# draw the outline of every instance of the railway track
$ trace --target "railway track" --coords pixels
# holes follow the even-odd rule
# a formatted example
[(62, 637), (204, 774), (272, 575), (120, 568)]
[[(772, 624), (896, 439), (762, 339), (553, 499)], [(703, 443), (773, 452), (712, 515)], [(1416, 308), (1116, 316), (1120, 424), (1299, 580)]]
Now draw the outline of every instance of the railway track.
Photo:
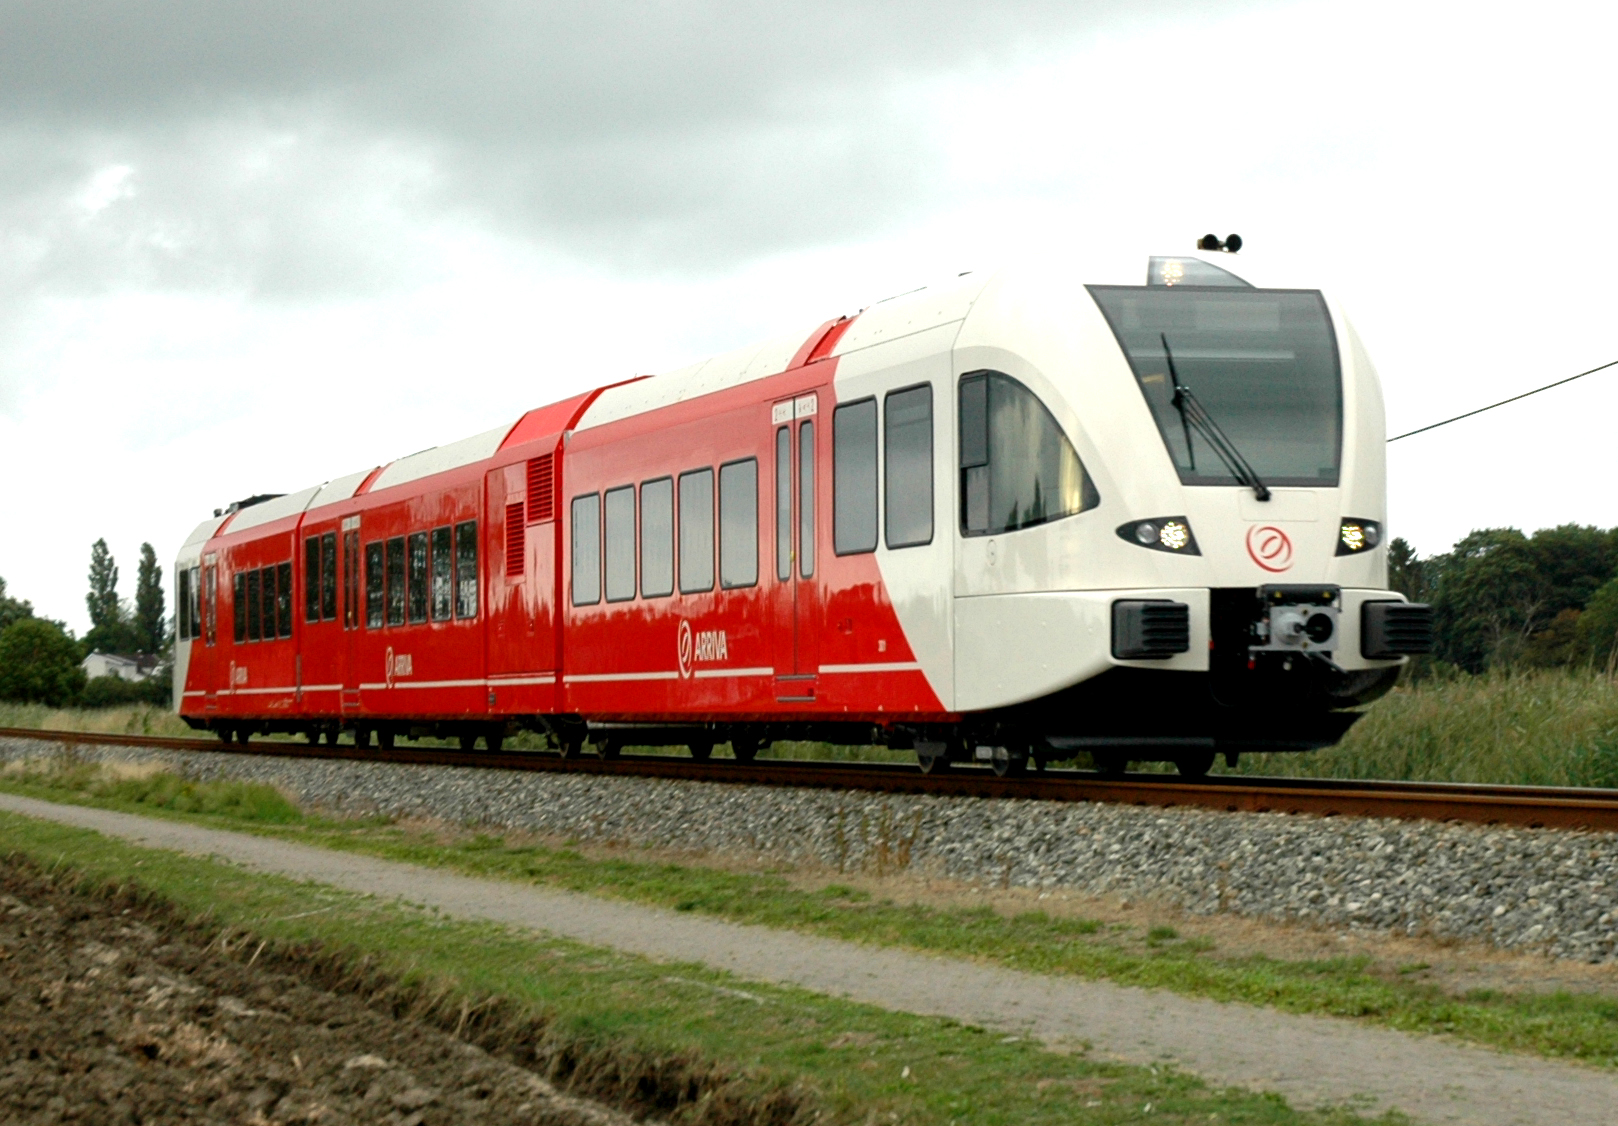
[(0, 728), (0, 737), (69, 746), (118, 746), (300, 758), (697, 780), (717, 783), (1075, 802), (1085, 801), (1166, 807), (1182, 806), (1234, 811), (1397, 818), (1618, 832), (1618, 790), (1468, 784), (1222, 776), (1193, 781), (1170, 775), (1128, 775), (1118, 780), (1083, 771), (1053, 769), (1019, 778), (995, 776), (988, 768), (962, 767), (925, 776), (909, 765), (762, 759), (746, 764), (725, 760), (698, 761), (672, 756), (624, 755), (610, 762), (591, 756), (569, 759), (547, 752), (469, 752), (446, 748), (368, 748), (273, 741), (225, 744), (218, 740)]

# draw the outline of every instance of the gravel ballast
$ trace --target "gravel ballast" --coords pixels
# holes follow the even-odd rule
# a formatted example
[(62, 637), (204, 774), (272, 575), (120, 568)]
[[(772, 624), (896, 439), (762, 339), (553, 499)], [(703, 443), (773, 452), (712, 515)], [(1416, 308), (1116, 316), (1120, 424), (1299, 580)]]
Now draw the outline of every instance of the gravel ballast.
[[(1618, 959), (1618, 834), (1371, 819), (814, 790), (546, 772), (537, 773), (103, 746), (75, 746), (71, 753), (84, 762), (152, 763), (196, 779), (225, 778), (276, 784), (305, 805), (343, 813), (421, 817), (578, 839), (814, 863), (846, 871), (891, 872), (907, 868), (952, 879), (1002, 886), (1062, 889), (1152, 899), (1203, 915), (1220, 912), (1337, 927), (1476, 940), (1590, 962)], [(0, 761), (35, 759), (61, 749), (34, 740), (0, 739)]]

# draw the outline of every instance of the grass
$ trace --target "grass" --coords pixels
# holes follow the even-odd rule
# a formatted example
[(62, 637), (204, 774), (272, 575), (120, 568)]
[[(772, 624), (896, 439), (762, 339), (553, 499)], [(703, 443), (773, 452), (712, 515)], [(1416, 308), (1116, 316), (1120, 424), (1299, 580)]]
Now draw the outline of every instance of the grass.
[(1244, 756), (1236, 773), (1359, 779), (1413, 780), (1584, 787), (1618, 787), (1618, 683), (1596, 671), (1554, 669), (1437, 677), (1399, 688), (1371, 706), (1339, 746), (1306, 754), (1264, 754)]
[[(1168, 1068), (1123, 1066), (1089, 1059), (1082, 1044), (1066, 1052), (947, 1020), (909, 1016), (793, 989), (745, 983), (698, 965), (669, 965), (491, 925), (454, 921), (433, 913), (172, 853), (141, 849), (83, 831), (0, 813), (0, 850), (92, 885), (115, 885), (157, 897), (213, 932), (221, 949), (247, 950), (272, 943), (272, 958), (317, 948), (374, 976), (388, 974), (443, 1015), (486, 1010), (492, 1002), (528, 1017), (564, 1055), (634, 1063), (592, 1092), (641, 1108), (661, 1094), (663, 1117), (679, 1122), (984, 1124), (1106, 1124), (1141, 1121), (1327, 1126), (1361, 1121), (1348, 1110), (1300, 1112), (1273, 1095), (1217, 1089)], [(669, 1072), (681, 1083), (658, 1082)]]
[[(1185, 940), (1172, 927), (1126, 928), (1032, 911), (1007, 917), (987, 907), (970, 909), (895, 903), (836, 882), (807, 887), (784, 872), (745, 873), (626, 857), (588, 857), (576, 850), (487, 834), (439, 832), (378, 821), (335, 821), (298, 814), (290, 821), (271, 797), (242, 795), (238, 783), (193, 783), (190, 792), (159, 774), (141, 780), (139, 785), (70, 762), (62, 767), (26, 773), (14, 769), (0, 779), (0, 788), (36, 796), (207, 822), (311, 844), (497, 879), (538, 884), (782, 929), (997, 963), (1024, 971), (1102, 979), (1196, 996), (1362, 1020), (1407, 1031), (1448, 1034), (1493, 1047), (1575, 1059), (1602, 1066), (1618, 1066), (1618, 1001), (1596, 995), (1475, 990), (1458, 996), (1397, 971), (1380, 974), (1365, 957), (1287, 960), (1261, 956), (1227, 956), (1205, 939)], [(185, 809), (166, 795), (187, 792)]]

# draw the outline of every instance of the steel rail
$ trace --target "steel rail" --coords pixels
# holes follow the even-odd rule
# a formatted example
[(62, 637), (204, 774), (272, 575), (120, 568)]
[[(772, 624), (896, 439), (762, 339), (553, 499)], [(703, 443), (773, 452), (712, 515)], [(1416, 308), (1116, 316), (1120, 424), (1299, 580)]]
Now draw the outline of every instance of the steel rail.
[(1187, 806), (1232, 811), (1456, 821), (1529, 827), (1618, 831), (1618, 790), (1496, 785), (1215, 775), (1195, 781), (1172, 775), (1136, 774), (1114, 779), (1079, 770), (1048, 770), (1019, 777), (998, 777), (985, 767), (963, 766), (927, 774), (903, 764), (760, 759), (750, 763), (653, 755), (625, 755), (609, 762), (592, 755), (566, 760), (555, 752), (464, 751), (448, 748), (383, 748), (268, 741), (245, 744), (206, 739), (0, 728), (0, 737), (75, 746), (119, 746), (296, 758), (693, 780), (717, 783), (1070, 802), (1097, 802), (1163, 807)]

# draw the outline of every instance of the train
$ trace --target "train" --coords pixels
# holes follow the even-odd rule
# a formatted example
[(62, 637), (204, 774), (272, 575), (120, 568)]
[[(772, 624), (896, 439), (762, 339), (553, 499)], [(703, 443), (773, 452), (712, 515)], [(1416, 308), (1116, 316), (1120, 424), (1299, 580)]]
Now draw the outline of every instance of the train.
[(683, 747), (700, 760), (724, 744), (743, 763), (780, 739), (912, 750), (923, 772), (974, 763), (1010, 775), (1085, 756), (1107, 774), (1152, 761), (1194, 778), (1245, 753), (1332, 746), (1432, 640), (1432, 610), (1388, 589), (1383, 399), (1373, 363), (1338, 303), (1291, 268), (1235, 255), (1240, 239), (1205, 237), (1193, 253), (1034, 261), (963, 275), (673, 371), (616, 382), (532, 410), (480, 434), (282, 495), (256, 495), (217, 511), (188, 536), (175, 559), (175, 707), (188, 725), (234, 741), (276, 732), (384, 748), (414, 737), (498, 750), (519, 731), (537, 732), (556, 753), (616, 758), (626, 747)]

